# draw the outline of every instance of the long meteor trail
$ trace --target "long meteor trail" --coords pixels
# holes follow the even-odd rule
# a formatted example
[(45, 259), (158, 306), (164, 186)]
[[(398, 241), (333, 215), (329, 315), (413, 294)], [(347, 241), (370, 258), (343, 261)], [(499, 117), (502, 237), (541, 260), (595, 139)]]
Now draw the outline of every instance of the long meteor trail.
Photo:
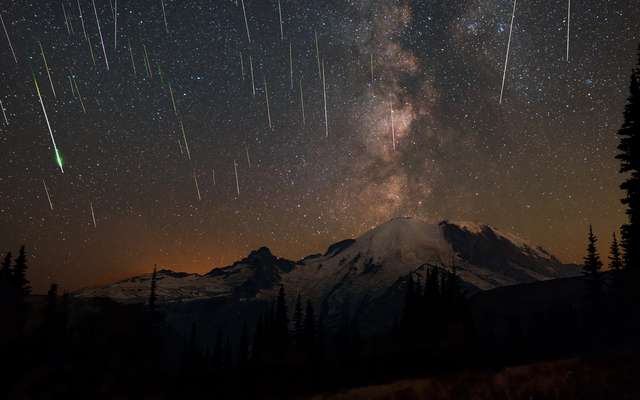
[(166, 13), (165, 9), (164, 0), (161, 0), (161, 4), (162, 8), (163, 17), (165, 28), (165, 30), (167, 34), (169, 33), (168, 28), (167, 20), (166, 17)]
[(393, 114), (394, 114), (393, 105), (392, 101), (391, 103), (390, 101), (390, 121), (391, 125), (392, 141), (393, 150), (395, 151), (396, 149), (395, 128)]
[(169, 88), (172, 105), (175, 115), (178, 116), (177, 109), (176, 105), (172, 88), (170, 81), (168, 84)]
[(2, 102), (2, 100), (0, 100), (0, 108), (2, 111), (2, 112), (6, 126), (7, 125), (8, 127), (9, 123), (9, 122), (7, 118), (6, 111)]
[(315, 38), (315, 42), (316, 54), (318, 70), (319, 78), (321, 78), (322, 80), (321, 65), (320, 60), (319, 45), (318, 40), (317, 31), (314, 31)]
[(252, 84), (252, 89), (254, 98), (256, 93), (255, 88), (254, 73), (253, 68), (252, 57), (253, 56), (249, 55), (250, 69), (251, 80)]
[(51, 76), (50, 71), (44, 51), (43, 47), (40, 41), (38, 41), (39, 47), (40, 47), (41, 55), (43, 59), (45, 68), (50, 84), (54, 97), (55, 98), (57, 98), (56, 92), (54, 86)]
[(566, 55), (566, 60), (568, 63), (569, 59), (570, 39), (570, 28), (571, 8), (571, 0), (568, 0), (567, 17), (567, 26)]
[(117, 38), (118, 34), (117, 23), (117, 14), (118, 16), (117, 9), (117, 0), (115, 0), (114, 20), (114, 50), (117, 49)]
[(517, 0), (514, 0), (512, 15), (510, 26), (509, 36), (504, 67), (503, 74), (501, 90), (499, 103), (501, 104), (502, 102), (505, 83), (508, 63), (509, 58), (510, 46), (512, 36), (514, 19), (515, 17), (516, 6)]
[(190, 152), (186, 135), (182, 120), (180, 122), (181, 130), (187, 154), (189, 160), (191, 160)]
[(16, 55), (13, 48), (12, 43), (9, 36), (6, 26), (2, 17), (1, 12), (0, 14), (0, 20), (2, 24), (9, 46), (15, 62), (16, 64), (18, 63)]
[(264, 81), (265, 93), (266, 103), (267, 113), (269, 129), (272, 130), (272, 123), (270, 111), (269, 98), (267, 82), (265, 76)]
[(130, 40), (129, 39), (128, 44), (129, 50), (132, 67), (134, 74), (135, 77), (137, 75), (134, 58), (132, 49)]
[(241, 0), (242, 7), (244, 18), (248, 42), (251, 43), (251, 39), (250, 34), (248, 23), (245, 6), (244, 1), (245, 0)]
[(324, 61), (322, 63), (322, 73), (323, 95), (324, 109), (325, 129), (326, 137), (329, 137), (328, 122), (327, 105), (326, 86), (325, 74)]
[(82, 9), (80, 5), (80, 0), (77, 0), (77, 3), (79, 12), (79, 16), (80, 18), (83, 31), (83, 33), (85, 40), (88, 40), (88, 38), (86, 30), (83, 16), (82, 11)]
[(290, 89), (292, 90), (294, 89), (293, 70), (292, 51), (292, 44), (290, 40), (289, 46), (289, 50), (290, 78)]
[(39, 100), (40, 104), (41, 104), (42, 108), (50, 135), (51, 140), (53, 145), (56, 157), (56, 161), (62, 173), (64, 174), (62, 159), (56, 143), (50, 123), (43, 100), (41, 94), (40, 89), (34, 73), (33, 76), (35, 86)]
[(306, 124), (305, 112), (304, 103), (303, 89), (302, 82), (302, 78), (301, 76), (299, 85), (300, 87), (300, 99), (302, 115), (302, 120), (303, 128)]
[(47, 187), (44, 178), (43, 180), (43, 184), (46, 195), (50, 206), (50, 210), (53, 210), (53, 206), (51, 198)]
[(197, 177), (195, 170), (194, 171), (193, 176), (195, 184), (196, 191), (199, 202), (200, 201), (202, 200), (201, 195), (199, 188)]
[(103, 50), (103, 54), (105, 59), (106, 69), (109, 70), (109, 65), (105, 46), (104, 41), (102, 34), (96, 6), (95, 4), (95, 0), (92, 0), (92, 2), (96, 19), (97, 26), (101, 41), (102, 48)]
[(91, 201), (90, 203), (90, 207), (92, 219), (94, 227), (94, 228), (98, 228), (97, 227), (95, 216), (94, 209)]
[(279, 20), (280, 26), (281, 40), (284, 40), (283, 28), (282, 11), (281, 6), (281, 2), (282, 1), (278, 0), (278, 8)]
[(235, 159), (234, 161), (234, 168), (236, 184), (237, 194), (238, 198), (240, 196), (240, 192), (238, 174), (237, 167), (238, 165)]

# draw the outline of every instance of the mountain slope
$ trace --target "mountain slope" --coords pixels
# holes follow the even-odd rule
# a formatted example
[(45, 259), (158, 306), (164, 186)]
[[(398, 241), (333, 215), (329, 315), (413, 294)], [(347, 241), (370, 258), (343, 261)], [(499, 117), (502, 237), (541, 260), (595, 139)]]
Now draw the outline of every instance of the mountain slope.
[[(455, 264), (460, 277), (469, 287), (484, 290), (497, 287), (574, 275), (578, 273), (576, 266), (564, 265), (544, 250), (510, 234), (503, 233), (486, 225), (445, 221), (433, 224), (410, 218), (396, 218), (365, 233), (358, 238), (345, 240), (330, 246), (325, 254), (310, 256), (296, 262), (276, 257), (266, 247), (256, 250), (243, 259), (225, 268), (215, 269), (204, 275), (180, 273), (163, 270), (159, 271), (158, 293), (160, 301), (169, 302), (198, 300), (223, 297), (231, 300), (248, 299), (270, 299), (281, 283), (291, 293), (299, 293), (315, 302), (324, 314), (331, 314), (347, 305), (350, 310), (362, 310), (397, 288), (402, 279), (412, 272), (420, 276), (426, 264), (447, 268)], [(82, 290), (75, 294), (82, 297), (108, 297), (125, 302), (142, 302), (148, 297), (150, 273), (98, 288)]]

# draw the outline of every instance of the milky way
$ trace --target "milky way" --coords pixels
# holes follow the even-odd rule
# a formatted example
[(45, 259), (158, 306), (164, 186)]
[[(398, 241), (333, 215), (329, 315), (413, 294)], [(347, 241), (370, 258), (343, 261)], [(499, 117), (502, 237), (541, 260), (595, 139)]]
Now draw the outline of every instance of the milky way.
[[(567, 2), (518, 1), (514, 20), (502, 105), (499, 100), (513, 5), (511, 0), (419, 1), (312, 1), (270, 0), (218, 1), (120, 0), (115, 8), (106, 0), (84, 1), (6, 1), (0, 10), (6, 29), (0, 43), (0, 96), (8, 121), (0, 126), (0, 251), (26, 244), (31, 253), (32, 279), (40, 290), (54, 279), (69, 289), (152, 269), (154, 263), (176, 269), (201, 272), (228, 263), (262, 244), (288, 259), (323, 250), (328, 244), (354, 235), (395, 216), (408, 215), (428, 220), (451, 219), (485, 222), (528, 238), (568, 261), (581, 258), (585, 226), (591, 222), (605, 243), (623, 219), (615, 154), (616, 137), (640, 34), (638, 6), (627, 0), (572, 2), (569, 31)], [(40, 81), (53, 83), (39, 86), (65, 170), (61, 175), (31, 73)]]

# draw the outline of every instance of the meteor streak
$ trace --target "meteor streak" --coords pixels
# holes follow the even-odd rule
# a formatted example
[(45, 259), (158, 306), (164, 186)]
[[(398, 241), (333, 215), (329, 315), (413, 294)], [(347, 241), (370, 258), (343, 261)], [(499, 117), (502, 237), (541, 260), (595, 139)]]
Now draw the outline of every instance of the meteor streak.
[(9, 124), (6, 113), (6, 110), (3, 104), (1, 99), (0, 102), (0, 107), (2, 110), (3, 115), (5, 123), (8, 127)]
[(514, 20), (517, 0), (514, 0), (512, 15), (510, 26), (509, 36), (504, 67), (502, 83), (502, 87), (501, 88), (499, 104), (503, 103), (502, 102), (505, 83), (508, 63), (509, 58), (510, 46), (513, 29), (513, 24)]
[(91, 201), (90, 203), (90, 207), (92, 219), (94, 227), (94, 228), (98, 228), (97, 227), (95, 216), (94, 209)]
[(170, 95), (174, 112), (176, 116), (178, 115), (177, 110), (176, 104), (174, 98), (173, 90), (172, 89), (172, 88), (170, 81), (168, 85), (169, 87)]
[(374, 84), (374, 70), (373, 57), (373, 53), (371, 53), (370, 56), (370, 66), (371, 82), (371, 86), (373, 90)]
[(149, 78), (152, 78), (152, 71), (149, 59), (147, 50), (146, 45), (143, 45), (144, 52), (145, 56), (145, 60), (146, 64), (147, 72)]
[(77, 82), (74, 77), (73, 82), (75, 85), (76, 92), (80, 102), (82, 108), (84, 113), (86, 114), (86, 109), (81, 95), (78, 87)]
[(284, 39), (283, 28), (282, 12), (281, 7), (281, 2), (282, 1), (278, 0), (278, 9), (280, 26), (281, 40), (283, 40)]
[(92, 0), (92, 2), (96, 19), (98, 30), (100, 36), (103, 53), (105, 59), (106, 69), (109, 70), (109, 65), (105, 46), (104, 41), (102, 34), (96, 6), (95, 4), (95, 0)]
[(76, 98), (75, 91), (71, 77), (72, 76), (68, 76), (69, 81), (71, 89), (72, 95), (75, 99)]
[(163, 17), (165, 28), (166, 33), (168, 34), (169, 33), (168, 29), (168, 25), (167, 22), (165, 9), (164, 0), (161, 0), (162, 11), (163, 13)]
[(252, 57), (253, 56), (249, 55), (250, 69), (251, 80), (252, 84), (252, 89), (254, 98), (256, 93), (255, 88), (254, 73), (253, 68)]
[(212, 177), (213, 185), (216, 186), (215, 171), (214, 167), (213, 169), (212, 167)]
[(305, 112), (304, 105), (304, 100), (302, 82), (302, 78), (301, 76), (299, 85), (300, 87), (300, 97), (302, 116), (302, 120), (303, 128), (306, 124)]
[(117, 25), (117, 14), (118, 16), (117, 9), (117, 0), (115, 0), (114, 20), (114, 50), (117, 49), (117, 38), (118, 34)]
[(265, 93), (267, 112), (269, 129), (272, 130), (272, 124), (270, 110), (269, 101), (268, 88), (266, 78), (265, 76), (264, 81)]
[(195, 170), (194, 171), (193, 176), (198, 199), (199, 201), (203, 200), (201, 198), (201, 194), (199, 188), (198, 182), (197, 180), (197, 176)]
[(81, 7), (80, 5), (80, 1), (78, 0), (77, 1), (78, 9), (82, 27), (83, 33), (85, 40), (88, 40), (88, 37), (86, 31), (84, 20)]
[(566, 58), (567, 62), (569, 62), (569, 58), (570, 38), (570, 27), (571, 7), (571, 0), (568, 0), (567, 19), (567, 35), (566, 54)]
[(57, 98), (55, 90), (51, 76), (49, 67), (47, 61), (41, 42), (39, 41), (38, 43), (41, 51), (41, 55), (43, 59), (45, 67), (54, 97), (55, 98)]
[(53, 207), (51, 198), (47, 187), (44, 178), (43, 180), (43, 184), (46, 195), (50, 206), (50, 210), (53, 210)]
[(0, 14), (0, 22), (2, 23), (3, 29), (5, 33), (9, 46), (15, 62), (16, 64), (18, 63), (16, 55), (13, 48), (12, 43), (9, 36), (6, 26), (2, 17), (1, 12)]
[(34, 83), (37, 93), (45, 118), (52, 142), (53, 145), (57, 163), (62, 173), (64, 174), (63, 165), (62, 159), (56, 144), (52, 129), (48, 118), (39, 87), (35, 74), (33, 74)]
[(317, 31), (314, 31), (315, 38), (315, 42), (317, 61), (319, 77), (320, 78), (322, 79), (321, 66), (320, 60), (319, 47), (318, 40)]
[(65, 25), (69, 35), (71, 34), (70, 25), (70, 23), (67, 16), (66, 11), (64, 4), (64, 2), (61, 2), (61, 5), (63, 13)]
[(392, 141), (393, 149), (395, 152), (396, 148), (395, 131), (395, 130), (393, 114), (394, 113), (393, 108), (393, 104), (394, 103), (390, 102), (390, 118), (392, 137)]
[(244, 81), (245, 77), (244, 65), (243, 58), (241, 50), (239, 54), (240, 56), (240, 63), (241, 69), (242, 81)]
[(324, 60), (322, 63), (322, 77), (323, 91), (324, 111), (325, 127), (326, 137), (330, 136), (329, 135), (328, 124), (327, 105), (326, 86)]
[(246, 152), (246, 156), (248, 165), (248, 168), (251, 168), (251, 160), (250, 158), (248, 146), (245, 147)]
[(191, 160), (190, 152), (188, 144), (184, 127), (182, 121), (180, 121), (180, 124), (183, 137), (186, 151), (187, 153), (188, 159)]
[(128, 44), (130, 55), (131, 62), (133, 71), (135, 77), (137, 74), (135, 64), (130, 40), (128, 40)]
[(248, 23), (245, 6), (244, 4), (244, 0), (241, 0), (242, 7), (244, 18), (248, 42), (251, 43), (251, 39), (250, 34)]
[(235, 159), (234, 161), (234, 168), (236, 184), (237, 194), (238, 198), (240, 196), (240, 192), (238, 174), (237, 167), (238, 165)]
[(91, 57), (93, 65), (95, 66), (96, 64), (95, 57), (94, 55), (91, 40), (89, 35), (87, 38), (88, 45), (90, 52)]
[(293, 76), (293, 71), (292, 52), (292, 44), (290, 40), (289, 47), (289, 52), (290, 70), (290, 87), (292, 91), (294, 89)]

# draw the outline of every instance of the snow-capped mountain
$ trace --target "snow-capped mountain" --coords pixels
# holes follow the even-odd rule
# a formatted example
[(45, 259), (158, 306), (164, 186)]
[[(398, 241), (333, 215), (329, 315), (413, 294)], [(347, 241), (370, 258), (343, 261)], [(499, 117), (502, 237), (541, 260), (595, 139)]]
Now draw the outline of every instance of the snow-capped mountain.
[[(308, 256), (296, 262), (276, 257), (265, 247), (252, 252), (245, 258), (225, 268), (215, 269), (204, 275), (172, 272), (168, 270), (158, 270), (158, 296), (160, 301), (170, 303), (209, 299), (244, 300), (271, 298), (282, 283), (289, 293), (298, 293), (316, 303), (322, 313), (329, 314), (348, 303), (351, 310), (362, 310), (387, 298), (410, 272), (420, 276), (428, 264), (448, 268), (455, 264), (460, 277), (471, 289), (484, 290), (502, 286), (574, 275), (578, 273), (576, 266), (564, 265), (544, 250), (510, 234), (504, 233), (486, 225), (445, 221), (435, 224), (409, 218), (396, 218), (369, 231), (357, 238), (342, 241), (330, 246), (324, 254)], [(109, 297), (120, 302), (143, 302), (148, 298), (151, 274), (145, 274), (102, 287), (81, 290), (75, 294), (80, 297)]]

